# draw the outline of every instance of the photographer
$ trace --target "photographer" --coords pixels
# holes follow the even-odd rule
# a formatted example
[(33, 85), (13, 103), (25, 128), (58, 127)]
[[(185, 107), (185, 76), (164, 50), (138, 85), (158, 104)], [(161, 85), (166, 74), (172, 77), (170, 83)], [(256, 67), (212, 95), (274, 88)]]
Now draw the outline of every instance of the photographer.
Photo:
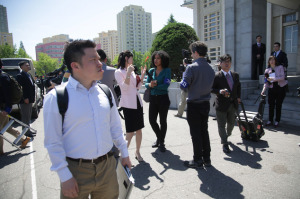
[(46, 91), (47, 93), (57, 85), (60, 85), (62, 83), (62, 79), (63, 79), (65, 71), (63, 70), (67, 67), (66, 66), (64, 63), (59, 69), (54, 70), (54, 71), (47, 74), (47, 79), (46, 77), (45, 82), (44, 84), (46, 88)]
[[(191, 54), (188, 50), (182, 49), (182, 54), (184, 58), (183, 60), (183, 64), (180, 65), (179, 69), (182, 73), (182, 81), (184, 78), (185, 72), (187, 65), (192, 63)], [(173, 115), (176, 117), (180, 117), (181, 118), (182, 116), (187, 103), (186, 100), (188, 94), (187, 90), (181, 90), (181, 98), (178, 106), (178, 110), (177, 114)]]

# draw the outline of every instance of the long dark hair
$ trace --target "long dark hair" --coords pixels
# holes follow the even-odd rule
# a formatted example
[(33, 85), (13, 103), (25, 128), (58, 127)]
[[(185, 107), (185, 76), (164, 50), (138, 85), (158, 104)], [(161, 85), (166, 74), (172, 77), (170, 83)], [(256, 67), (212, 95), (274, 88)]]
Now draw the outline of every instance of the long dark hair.
[(122, 51), (119, 55), (118, 62), (118, 68), (124, 69), (125, 67), (126, 61), (125, 57), (129, 58), (132, 57), (133, 57), (133, 53), (132, 53), (128, 50), (127, 50), (123, 52)]
[(152, 60), (152, 64), (155, 68), (157, 67), (154, 63), (155, 56), (158, 55), (160, 56), (161, 60), (162, 69), (163, 68), (168, 68), (169, 66), (169, 58), (170, 60), (168, 53), (164, 51), (160, 50), (161, 51), (154, 51), (151, 58)]

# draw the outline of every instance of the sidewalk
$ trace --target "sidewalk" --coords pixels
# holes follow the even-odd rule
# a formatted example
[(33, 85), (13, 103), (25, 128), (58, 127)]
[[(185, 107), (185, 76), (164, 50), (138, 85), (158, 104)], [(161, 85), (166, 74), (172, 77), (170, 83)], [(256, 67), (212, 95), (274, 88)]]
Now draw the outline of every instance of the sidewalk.
[[(164, 153), (150, 147), (156, 139), (148, 120), (148, 104), (144, 102), (144, 113), (145, 127), (143, 130), (143, 139), (142, 143), (141, 154), (145, 161), (144, 163), (140, 163), (134, 158), (135, 148), (135, 142), (134, 137), (129, 149), (131, 160), (135, 167), (131, 170), (135, 179), (135, 184), (130, 199), (151, 198), (219, 198), (299, 198), (300, 194), (299, 186), (300, 182), (300, 148), (297, 143), (300, 143), (300, 131), (286, 127), (272, 128), (265, 129), (265, 134), (259, 142), (245, 141), (241, 139), (239, 130), (237, 126), (234, 128), (232, 136), (228, 139), (233, 143), (229, 146), (233, 151), (227, 155), (223, 153), (218, 132), (217, 123), (211, 116), (209, 119), (209, 131), (211, 146), (211, 153), (212, 167), (197, 170), (193, 169), (189, 169), (183, 166), (183, 160), (192, 160), (192, 144), (189, 132), (189, 127), (185, 118), (178, 118), (173, 116), (178, 112), (175, 110), (169, 110), (168, 117), (168, 129), (166, 137), (166, 145), (167, 151)], [(122, 122), (124, 130), (124, 120)]]

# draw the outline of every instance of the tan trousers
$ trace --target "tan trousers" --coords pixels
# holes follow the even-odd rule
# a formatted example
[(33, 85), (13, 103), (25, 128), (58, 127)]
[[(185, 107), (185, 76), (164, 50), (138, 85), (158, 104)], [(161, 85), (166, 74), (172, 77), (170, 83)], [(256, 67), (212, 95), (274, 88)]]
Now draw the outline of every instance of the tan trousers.
[(188, 93), (188, 92), (181, 90), (181, 99), (178, 107), (178, 111), (177, 115), (182, 116), (187, 103), (186, 100)]
[[(0, 115), (0, 130), (9, 122), (9, 118), (7, 116), (3, 116), (1, 112)], [(11, 134), (12, 135), (17, 138), (20, 134), (20, 132), (11, 127), (7, 129), (7, 132)], [(3, 139), (1, 135), (0, 138), (0, 153), (1, 153), (5, 152), (3, 150)], [(22, 141), (24, 140), (24, 136), (21, 140)]]
[[(107, 159), (101, 162), (96, 165), (91, 163), (81, 163), (67, 159), (68, 167), (76, 180), (78, 184), (79, 188), (79, 196), (75, 199), (87, 199), (90, 194), (91, 199), (117, 199), (119, 194), (119, 188), (117, 179), (116, 168), (116, 160), (113, 155)], [(61, 199), (70, 199), (64, 196), (61, 190)]]

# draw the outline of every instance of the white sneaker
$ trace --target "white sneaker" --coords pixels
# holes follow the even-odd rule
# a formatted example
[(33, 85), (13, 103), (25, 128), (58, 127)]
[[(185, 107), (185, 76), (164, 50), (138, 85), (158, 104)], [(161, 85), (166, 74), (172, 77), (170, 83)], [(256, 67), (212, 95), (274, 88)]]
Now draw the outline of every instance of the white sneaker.
[(269, 120), (266, 124), (266, 126), (268, 126), (272, 124), (271, 120), (270, 122)]

